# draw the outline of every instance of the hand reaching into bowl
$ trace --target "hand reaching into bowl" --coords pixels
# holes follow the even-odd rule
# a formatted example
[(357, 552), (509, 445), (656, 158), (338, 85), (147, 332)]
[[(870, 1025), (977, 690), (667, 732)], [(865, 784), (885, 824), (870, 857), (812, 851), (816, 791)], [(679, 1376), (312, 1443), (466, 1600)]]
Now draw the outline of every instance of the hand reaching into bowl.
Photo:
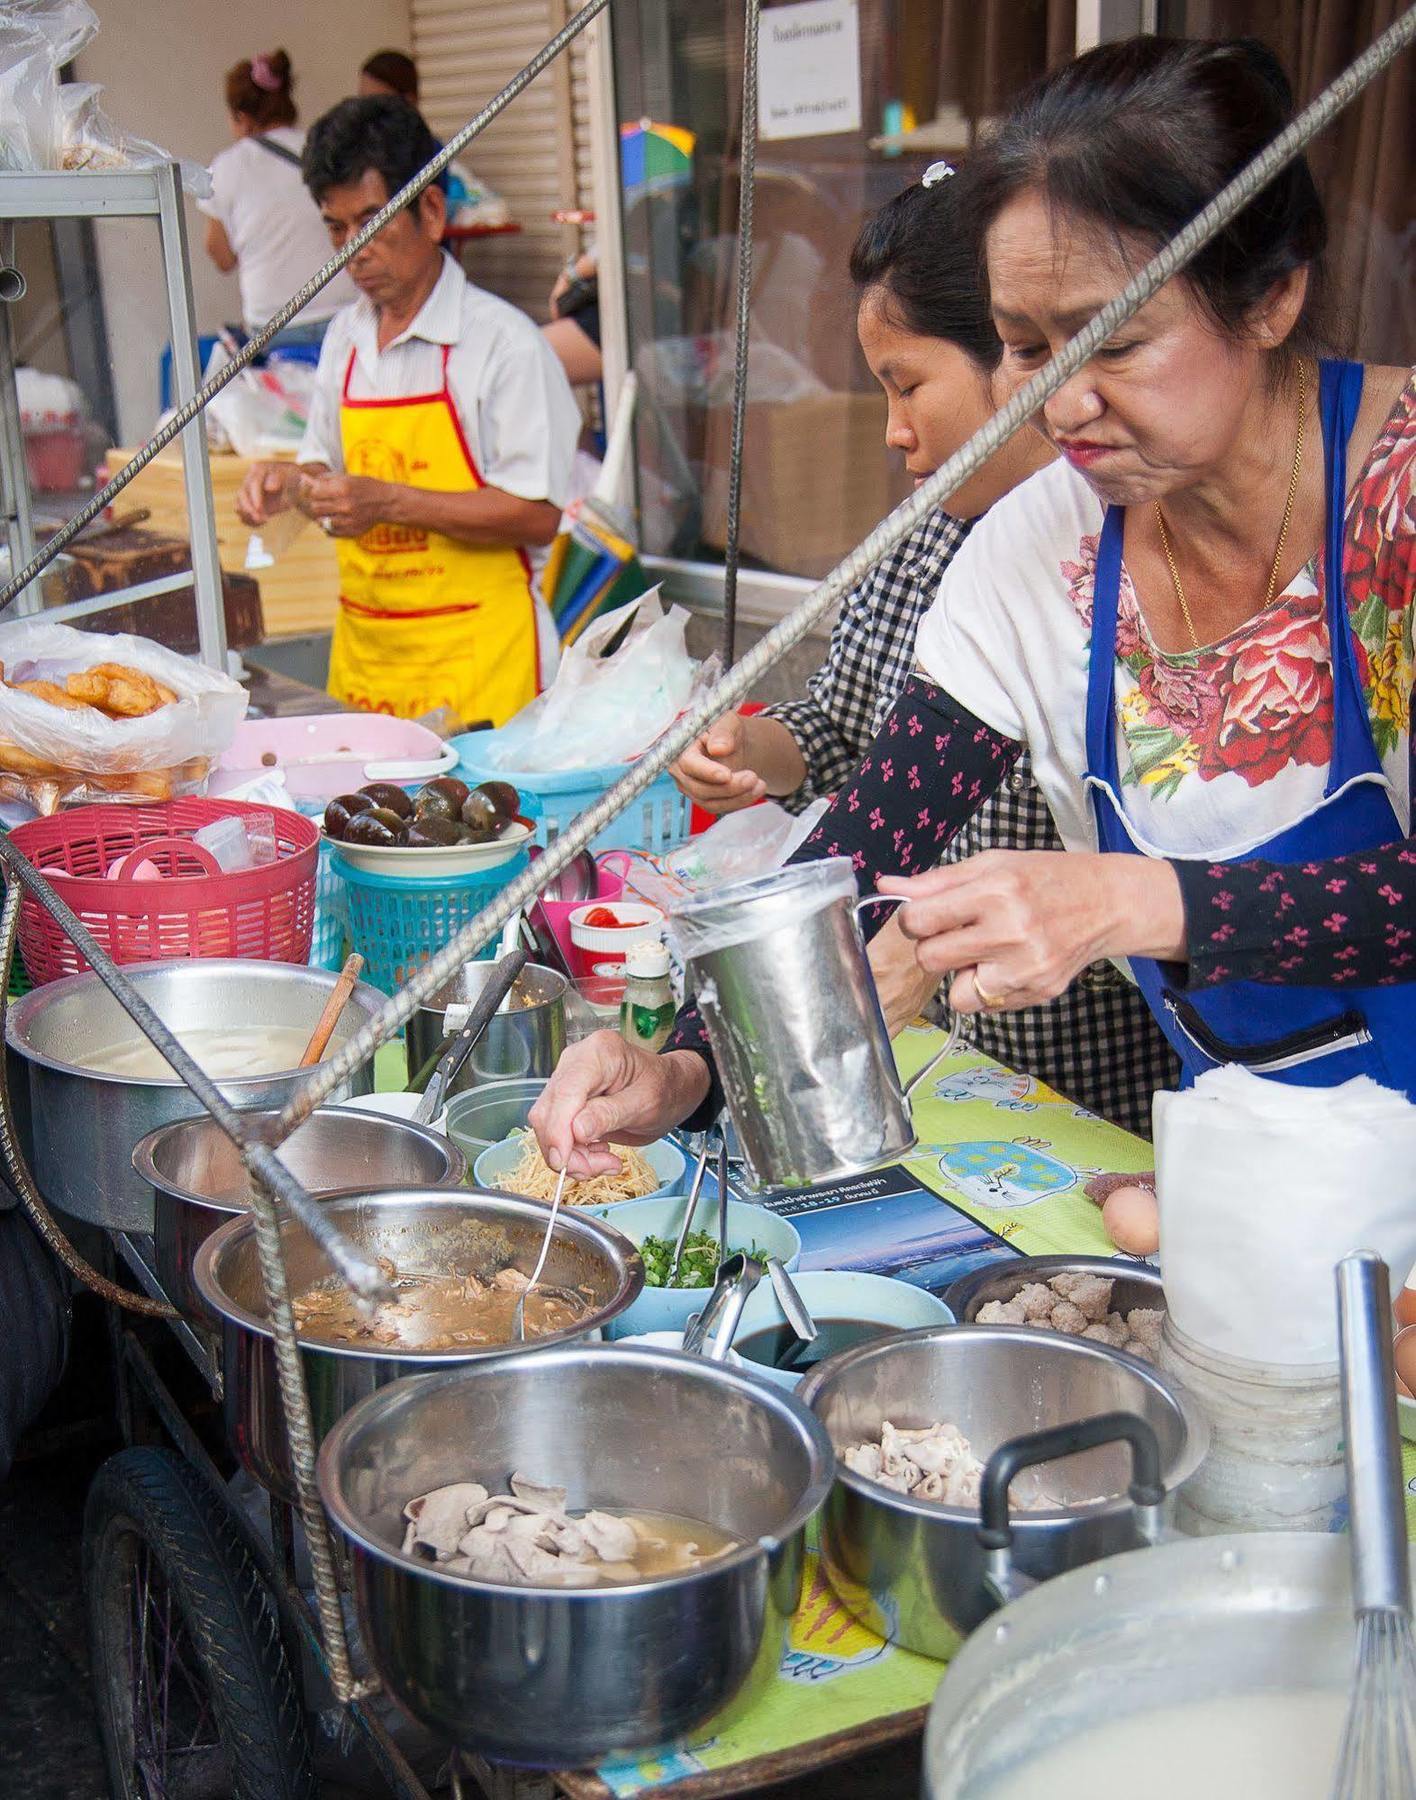
[(708, 1091), (708, 1070), (702, 1058), (691, 1052), (650, 1053), (625, 1041), (617, 1032), (602, 1030), (568, 1049), (527, 1118), (548, 1166), (579, 1180), (620, 1172), (621, 1162), (610, 1142), (638, 1145), (652, 1143), (680, 1123), (702, 1102)]

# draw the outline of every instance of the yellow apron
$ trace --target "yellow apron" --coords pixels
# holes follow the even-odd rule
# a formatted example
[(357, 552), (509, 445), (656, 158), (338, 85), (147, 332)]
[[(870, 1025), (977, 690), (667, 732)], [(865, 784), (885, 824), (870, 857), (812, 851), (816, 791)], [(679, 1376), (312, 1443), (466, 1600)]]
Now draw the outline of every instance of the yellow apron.
[[(330, 648), (329, 693), (349, 707), (410, 718), (447, 706), (466, 723), (505, 722), (539, 692), (537, 631), (530, 564), (524, 552), (510, 547), (472, 547), (436, 531), (379, 523), (357, 539), (337, 539), (341, 594)], [(441, 391), (405, 399), (351, 399), (349, 391), (355, 358), (351, 351), (341, 395), (340, 429), (346, 472), (442, 492), (475, 490), (485, 486), (462, 431), (447, 386), (448, 347), (444, 347)]]

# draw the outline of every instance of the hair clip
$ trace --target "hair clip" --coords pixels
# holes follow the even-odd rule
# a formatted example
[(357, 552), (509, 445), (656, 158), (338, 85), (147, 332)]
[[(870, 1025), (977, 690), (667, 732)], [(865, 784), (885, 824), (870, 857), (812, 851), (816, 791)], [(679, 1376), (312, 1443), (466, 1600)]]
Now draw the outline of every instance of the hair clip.
[(946, 178), (951, 177), (956, 173), (955, 166), (944, 160), (940, 160), (931, 164), (924, 173), (921, 179), (921, 185), (928, 190)]

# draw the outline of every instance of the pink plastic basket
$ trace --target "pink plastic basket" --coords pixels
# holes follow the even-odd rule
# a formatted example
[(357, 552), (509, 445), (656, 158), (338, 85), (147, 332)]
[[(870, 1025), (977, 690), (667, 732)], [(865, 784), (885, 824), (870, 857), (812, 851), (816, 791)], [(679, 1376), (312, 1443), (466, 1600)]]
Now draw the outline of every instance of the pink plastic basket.
[[(319, 833), (316, 823), (293, 812), (274, 811), (277, 861), (246, 870), (222, 873), (207, 852), (190, 842), (193, 833), (219, 818), (271, 812), (242, 802), (187, 798), (153, 806), (106, 804), (81, 807), (14, 827), (10, 840), (46, 876), (103, 948), (119, 963), (206, 957), (244, 958), (303, 963), (309, 958), (314, 916)], [(88, 968), (87, 962), (35, 899), (25, 896), (18, 934), (26, 970), (36, 986)], [(136, 879), (145, 864), (156, 868), (158, 878)]]

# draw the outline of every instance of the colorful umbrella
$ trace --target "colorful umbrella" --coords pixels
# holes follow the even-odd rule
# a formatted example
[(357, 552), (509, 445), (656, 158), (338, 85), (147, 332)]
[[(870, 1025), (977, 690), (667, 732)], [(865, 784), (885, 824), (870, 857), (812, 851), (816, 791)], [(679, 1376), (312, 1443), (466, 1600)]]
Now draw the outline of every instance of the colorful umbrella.
[(695, 133), (677, 126), (642, 119), (636, 122), (622, 124), (620, 130), (621, 178), (626, 199), (631, 199), (669, 189), (684, 183), (691, 177)]

